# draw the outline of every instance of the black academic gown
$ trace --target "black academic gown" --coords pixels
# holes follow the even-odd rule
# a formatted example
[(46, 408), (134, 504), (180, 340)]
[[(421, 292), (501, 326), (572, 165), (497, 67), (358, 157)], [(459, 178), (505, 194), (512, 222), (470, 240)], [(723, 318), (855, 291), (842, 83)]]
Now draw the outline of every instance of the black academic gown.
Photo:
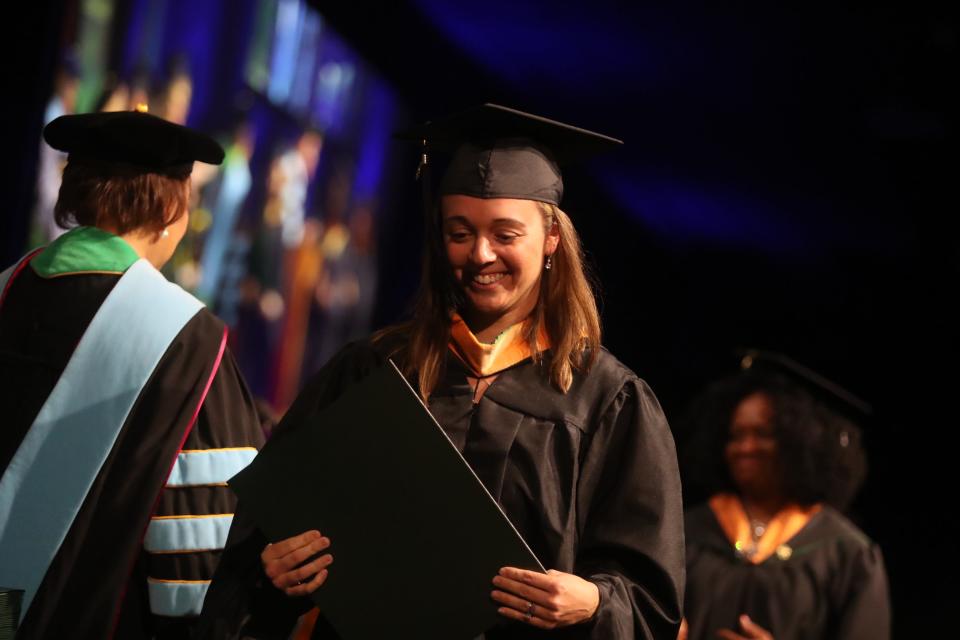
[(789, 557), (782, 558), (776, 554), (756, 566), (739, 557), (729, 542), (709, 506), (705, 504), (690, 510), (686, 517), (687, 563), (687, 585), (685, 611), (689, 626), (689, 640), (714, 639), (719, 628), (739, 630), (738, 616), (744, 613), (779, 640), (821, 640), (834, 638), (848, 640), (884, 640), (890, 636), (890, 613), (886, 575), (880, 549), (843, 515), (827, 506), (813, 516), (807, 525), (784, 544), (791, 549)]
[[(602, 599), (595, 617), (587, 623), (547, 633), (509, 620), (486, 634), (486, 640), (545, 637), (594, 639), (675, 638), (679, 623), (683, 589), (683, 537), (679, 479), (673, 440), (659, 405), (649, 387), (604, 350), (588, 375), (575, 374), (573, 386), (566, 395), (553, 389), (540, 367), (529, 360), (499, 374), (476, 406), (464, 370), (453, 356), (447, 358), (445, 377), (431, 396), (428, 407), (546, 568), (575, 573), (596, 583)], [(285, 638), (297, 615), (311, 607), (308, 600), (287, 598), (264, 578), (258, 557), (267, 541), (244, 515), (241, 503), (221, 564), (206, 599), (203, 615), (204, 637)], [(348, 386), (384, 361), (379, 351), (361, 343), (346, 348), (307, 385), (277, 430), (293, 429), (335, 399)], [(337, 638), (321, 617), (313, 638)]]
[[(170, 580), (210, 580), (219, 556), (219, 551), (148, 556), (141, 545), (152, 515), (232, 514), (236, 499), (225, 485), (162, 490), (178, 450), (261, 446), (262, 430), (252, 400), (229, 353), (225, 353), (195, 420), (194, 416), (225, 336), (223, 323), (203, 309), (180, 332), (159, 363), (131, 411), (23, 619), (17, 638), (191, 638), (197, 618), (165, 618), (152, 615), (148, 604), (147, 577)], [(54, 387), (93, 316), (120, 277), (116, 275), (82, 274), (43, 279), (28, 266), (12, 281), (0, 311), (0, 406), (3, 412), (3, 427), (0, 431), (0, 472), (5, 470), (46, 399)]]

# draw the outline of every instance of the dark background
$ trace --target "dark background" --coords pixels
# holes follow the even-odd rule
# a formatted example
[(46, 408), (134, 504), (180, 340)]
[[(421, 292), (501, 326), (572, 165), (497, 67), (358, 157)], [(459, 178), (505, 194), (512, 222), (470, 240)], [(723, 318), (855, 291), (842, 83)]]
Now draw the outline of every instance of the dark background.
[[(830, 377), (873, 404), (876, 415), (865, 433), (872, 472), (855, 508), (861, 527), (883, 547), (892, 583), (896, 636), (908, 638), (945, 630), (958, 590), (954, 585), (957, 533), (951, 491), (956, 485), (951, 433), (958, 425), (952, 407), (955, 389), (957, 253), (957, 4), (907, 3), (885, 6), (874, 3), (788, 6), (781, 3), (590, 3), (400, 0), (388, 3), (312, 2), (317, 9), (396, 89), (416, 121), (476, 103), (499, 102), (625, 139), (623, 151), (566, 171), (565, 206), (581, 233), (601, 285), (606, 346), (652, 385), (672, 421), (704, 382), (735, 367), (735, 346), (778, 349)], [(8, 98), (4, 102), (3, 263), (17, 259), (25, 242), (42, 115), (71, 2), (40, 3), (6, 26)], [(421, 235), (416, 186), (412, 178), (417, 153), (400, 148), (398, 154), (409, 154), (410, 176), (397, 177), (396, 213), (381, 231), (381, 293), (377, 314), (379, 325), (399, 317), (415, 285)]]

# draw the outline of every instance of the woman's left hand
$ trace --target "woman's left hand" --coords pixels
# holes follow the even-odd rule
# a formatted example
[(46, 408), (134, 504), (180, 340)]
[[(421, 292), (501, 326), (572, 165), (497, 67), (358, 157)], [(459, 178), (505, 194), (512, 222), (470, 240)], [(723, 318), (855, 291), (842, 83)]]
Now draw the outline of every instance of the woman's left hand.
[(505, 566), (493, 580), (493, 584), (498, 588), (491, 593), (493, 599), (502, 605), (498, 610), (501, 615), (543, 629), (553, 629), (583, 622), (591, 618), (599, 607), (600, 595), (598, 587), (593, 583), (572, 574), (551, 570), (544, 574)]

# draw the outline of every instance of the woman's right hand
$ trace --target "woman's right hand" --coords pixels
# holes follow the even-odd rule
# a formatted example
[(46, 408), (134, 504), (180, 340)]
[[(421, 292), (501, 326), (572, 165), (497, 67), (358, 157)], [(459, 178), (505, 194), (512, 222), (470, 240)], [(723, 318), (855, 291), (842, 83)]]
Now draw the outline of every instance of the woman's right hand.
[(325, 582), (328, 573), (327, 567), (334, 561), (332, 555), (325, 554), (304, 564), (307, 560), (331, 546), (329, 538), (323, 537), (319, 531), (313, 530), (275, 543), (267, 545), (261, 555), (264, 572), (275, 587), (283, 591), (289, 596), (295, 597), (309, 595)]

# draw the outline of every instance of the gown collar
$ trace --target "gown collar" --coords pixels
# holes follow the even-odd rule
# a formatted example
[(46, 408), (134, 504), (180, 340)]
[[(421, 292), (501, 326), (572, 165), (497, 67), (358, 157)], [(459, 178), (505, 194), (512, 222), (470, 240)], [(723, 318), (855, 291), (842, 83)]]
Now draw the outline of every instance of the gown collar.
[(728, 540), (732, 543), (740, 557), (754, 564), (759, 564), (775, 554), (782, 560), (788, 559), (792, 553), (792, 548), (786, 543), (808, 524), (811, 518), (822, 509), (821, 503), (806, 507), (795, 504), (788, 504), (768, 521), (761, 536), (755, 538), (751, 531), (751, 524), (741, 501), (737, 495), (729, 493), (719, 493), (710, 498), (709, 505)]
[(84, 273), (123, 274), (140, 257), (128, 243), (118, 236), (98, 228), (84, 226), (75, 228), (60, 236), (44, 249), (29, 263), (37, 274), (45, 278)]
[[(526, 321), (520, 322), (511, 326), (498, 336), (492, 344), (481, 343), (458, 314), (454, 313), (451, 318), (450, 338), (449, 347), (452, 352), (464, 365), (473, 377), (485, 377), (494, 375), (530, 358), (534, 355), (523, 335)], [(542, 329), (537, 337), (537, 349), (540, 353), (550, 348), (549, 338)]]

